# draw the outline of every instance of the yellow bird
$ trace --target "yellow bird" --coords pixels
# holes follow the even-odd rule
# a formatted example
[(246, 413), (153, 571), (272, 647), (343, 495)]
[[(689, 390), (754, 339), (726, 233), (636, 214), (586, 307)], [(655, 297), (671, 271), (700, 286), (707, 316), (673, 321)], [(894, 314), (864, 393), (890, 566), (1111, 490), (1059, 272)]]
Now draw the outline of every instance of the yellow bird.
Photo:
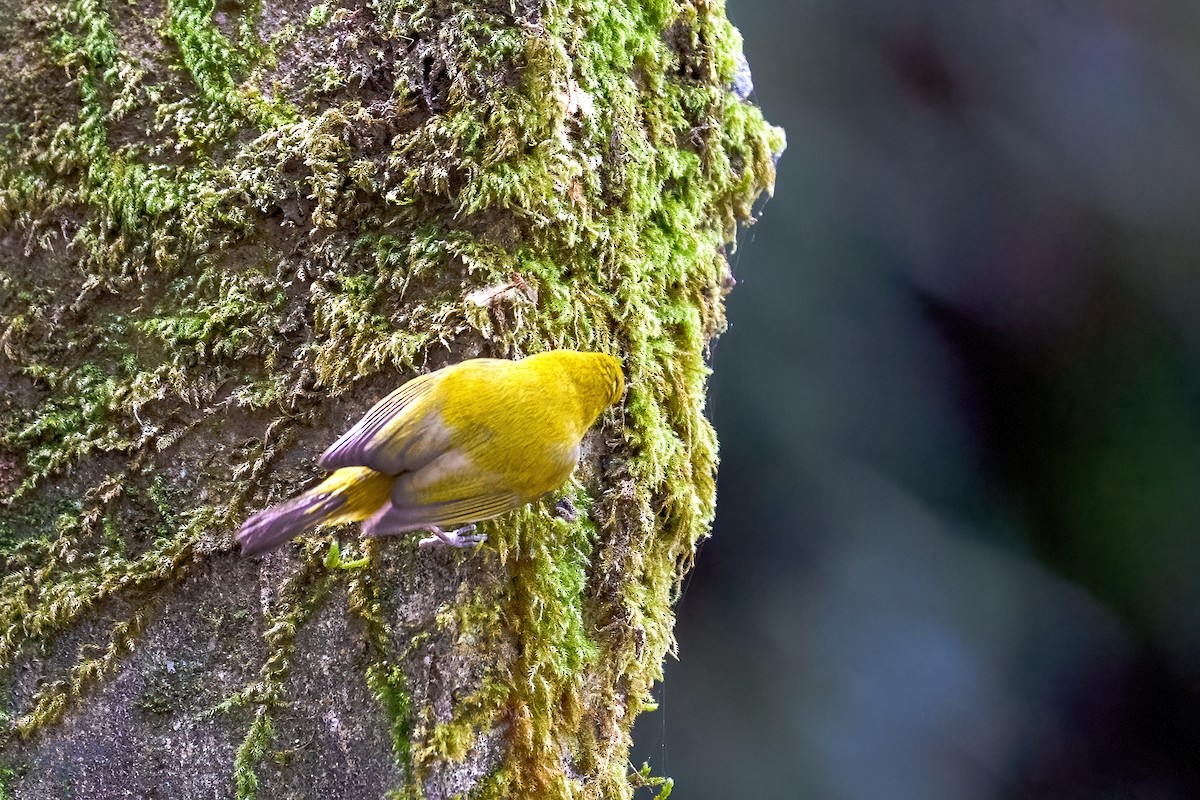
[(425, 529), (434, 535), (419, 544), (469, 547), (485, 537), (470, 534), (476, 522), (494, 518), (528, 503), (565, 483), (576, 465), (583, 436), (600, 414), (624, 395), (624, 381), (619, 360), (604, 354), (556, 349), (517, 360), (472, 359), (414, 378), (378, 402), (319, 458), (320, 466), (333, 471), (323, 482), (292, 499), (249, 517), (236, 535), (243, 555), (267, 553), (308, 529), (360, 520), (366, 536), (385, 536)]

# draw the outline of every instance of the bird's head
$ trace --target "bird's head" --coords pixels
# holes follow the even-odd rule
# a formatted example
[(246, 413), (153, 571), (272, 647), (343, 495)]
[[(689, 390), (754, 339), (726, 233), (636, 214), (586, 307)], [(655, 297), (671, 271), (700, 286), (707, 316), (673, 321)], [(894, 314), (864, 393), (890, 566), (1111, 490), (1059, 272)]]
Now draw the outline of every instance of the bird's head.
[(536, 368), (553, 365), (552, 369), (576, 387), (586, 411), (591, 414), (591, 419), (584, 421), (586, 427), (606, 408), (620, 401), (624, 393), (625, 385), (621, 362), (613, 356), (603, 353), (568, 350), (554, 350), (529, 357), (529, 361), (538, 362)]

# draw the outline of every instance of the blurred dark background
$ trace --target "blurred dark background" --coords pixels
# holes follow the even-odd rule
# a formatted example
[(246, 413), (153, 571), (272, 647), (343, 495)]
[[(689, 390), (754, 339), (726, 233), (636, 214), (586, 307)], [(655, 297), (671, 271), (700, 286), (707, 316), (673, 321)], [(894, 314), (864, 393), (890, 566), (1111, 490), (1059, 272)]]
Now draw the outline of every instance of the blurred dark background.
[(638, 721), (636, 755), (676, 781), (675, 798), (800, 798), (820, 800), (1126, 799), (1200, 798), (1200, 2), (1179, 0), (730, 0), (728, 12), (743, 34), (760, 106), (789, 135), (775, 196), (732, 257), (738, 286), (729, 299), (730, 329), (716, 345), (711, 414), (723, 441), (717, 521), (679, 605), (679, 662), (669, 662), (659, 711)]

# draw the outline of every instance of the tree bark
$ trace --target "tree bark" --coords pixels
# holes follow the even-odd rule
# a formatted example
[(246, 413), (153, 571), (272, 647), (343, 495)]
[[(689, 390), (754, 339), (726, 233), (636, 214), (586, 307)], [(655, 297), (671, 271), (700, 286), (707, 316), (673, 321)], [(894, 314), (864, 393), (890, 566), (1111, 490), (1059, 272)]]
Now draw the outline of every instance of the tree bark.
[[(626, 797), (653, 778), (627, 769), (631, 728), (672, 645), (672, 599), (713, 514), (716, 440), (703, 414), (708, 343), (724, 327), (723, 298), (731, 284), (724, 251), (757, 197), (771, 188), (782, 138), (749, 102), (738, 36), (714, 2), (284, 2), (280, 0), (0, 0), (0, 684), (5, 730), (0, 761), (0, 798), (492, 798)], [(420, 372), (473, 356), (514, 357), (558, 346), (609, 351), (622, 357), (630, 390), (589, 436), (574, 481), (554, 496), (481, 527), (489, 540), (476, 552), (418, 550), (410, 538), (363, 542), (352, 527), (306, 537), (261, 560), (239, 558), (231, 536), (246, 515), (318, 478), (314, 457), (381, 395)]]

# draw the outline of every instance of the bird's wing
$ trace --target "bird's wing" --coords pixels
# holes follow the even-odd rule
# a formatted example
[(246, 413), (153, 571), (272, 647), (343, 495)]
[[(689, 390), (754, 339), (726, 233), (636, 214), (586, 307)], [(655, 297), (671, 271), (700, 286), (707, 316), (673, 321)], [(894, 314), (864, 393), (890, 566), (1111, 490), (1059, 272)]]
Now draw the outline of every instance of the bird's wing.
[(471, 497), (460, 500), (421, 504), (397, 504), (394, 499), (390, 502), (364, 526), (364, 533), (369, 536), (390, 535), (437, 525), (448, 529), (496, 517), (521, 505), (521, 499), (515, 494), (498, 493), (493, 495)]
[(392, 475), (418, 468), (444, 452), (450, 443), (449, 431), (441, 420), (440, 415), (427, 400), (437, 383), (435, 374), (419, 376), (400, 387), (374, 405), (360, 420), (323, 453), (318, 463), (328, 471), (353, 466), (363, 466)]
[(518, 507), (525, 501), (518, 488), (502, 476), (479, 468), (463, 450), (452, 448), (419, 469), (400, 475), (391, 486), (391, 512), (385, 524), (399, 528), (432, 524), (447, 525), (460, 525), (492, 518)]
[(436, 514), (436, 521), (446, 527), (458, 526), (493, 518), (522, 505), (520, 497), (512, 493), (498, 493), (467, 497), (460, 500), (435, 504), (430, 511)]

